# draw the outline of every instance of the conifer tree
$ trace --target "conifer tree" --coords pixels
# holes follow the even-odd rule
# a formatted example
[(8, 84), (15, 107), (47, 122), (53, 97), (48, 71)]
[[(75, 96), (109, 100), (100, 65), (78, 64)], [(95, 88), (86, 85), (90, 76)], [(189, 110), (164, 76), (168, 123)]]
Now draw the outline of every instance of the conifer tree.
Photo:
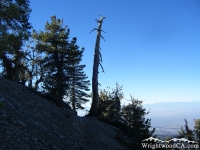
[(142, 103), (143, 102), (137, 99), (136, 99), (130, 95), (131, 97), (131, 103), (130, 103), (127, 105), (122, 107), (122, 113), (121, 111), (122, 116), (122, 120), (125, 124), (131, 128), (130, 134), (131, 133), (137, 140), (139, 144), (143, 139), (149, 138), (148, 137), (152, 136), (155, 130), (155, 128), (151, 131), (150, 132), (151, 123), (151, 119), (146, 119), (145, 116), (146, 115), (150, 112), (148, 111), (147, 113), (145, 108), (143, 108)]
[(123, 98), (122, 86), (119, 86), (117, 82), (116, 84), (116, 88), (112, 90), (114, 91), (111, 92), (111, 98), (113, 102), (112, 106), (110, 107), (112, 111), (110, 112), (112, 120), (119, 121), (121, 120), (120, 112), (121, 110), (121, 101)]
[(66, 28), (68, 27), (67, 26), (63, 27), (63, 21), (59, 19), (56, 18), (56, 16), (52, 16), (51, 19), (51, 23), (47, 22), (45, 26), (45, 32), (40, 31), (38, 34), (35, 30), (32, 37), (38, 41), (37, 46), (36, 44), (36, 49), (41, 52), (45, 52), (45, 56), (42, 62), (41, 63), (44, 70), (43, 85), (44, 90), (48, 93), (56, 96), (61, 100), (63, 100), (64, 95), (66, 94), (66, 90), (68, 89), (68, 73), (67, 58), (68, 42), (68, 38), (70, 30)]
[(81, 62), (84, 50), (84, 48), (83, 47), (80, 51), (76, 43), (77, 39), (75, 38), (73, 38), (70, 44), (68, 52), (68, 60), (67, 58), (68, 66), (68, 74), (70, 85), (68, 92), (69, 90), (69, 96), (70, 98), (69, 103), (71, 103), (72, 107), (73, 110), (76, 111), (76, 109), (83, 109), (85, 108), (81, 105), (89, 101), (87, 98), (91, 96), (84, 91), (89, 91), (90, 80), (85, 80), (88, 78), (84, 72), (83, 70), (86, 65), (81, 65), (80, 62)]
[[(11, 42), (12, 44), (13, 33), (20, 33), (20, 36), (24, 37), (21, 39), (27, 39), (27, 38), (29, 34), (29, 29), (31, 29), (31, 26), (28, 20), (30, 15), (31, 10), (29, 7), (30, 0), (1, 0), (0, 3), (0, 53), (1, 55), (0, 56), (4, 57), (5, 55), (5, 53), (9, 52), (10, 49), (9, 49)], [(11, 35), (9, 34), (12, 33)]]
[(195, 121), (194, 131), (196, 136), (196, 140), (200, 146), (200, 119), (198, 119), (196, 120)]
[[(23, 63), (24, 55), (22, 48), (24, 41), (28, 39), (29, 35), (29, 29), (31, 29), (31, 25), (28, 21), (31, 10), (29, 7), (30, 0), (1, 0), (0, 3), (0, 59), (2, 60), (2, 64), (4, 68), (3, 73), (6, 77), (12, 80), (19, 81), (19, 78), (23, 78), (21, 77), (24, 76), (25, 72), (24, 68), (26, 68)], [(10, 55), (10, 57), (7, 56)]]
[[(27, 41), (27, 49), (25, 50), (26, 56), (26, 63), (25, 61), (27, 68), (27, 74), (28, 88), (31, 89), (35, 89), (37, 92), (39, 88), (39, 84), (42, 83), (44, 74), (44, 70), (42, 65), (45, 53), (39, 51), (35, 48), (36, 42), (35, 44), (35, 40), (31, 39), (28, 43)], [(34, 84), (33, 86), (33, 81), (35, 81)]]
[(30, 0), (1, 0), (0, 3), (0, 23), (1, 29), (6, 29), (6, 30), (10, 29), (16, 31), (27, 32), (31, 27), (30, 23), (28, 21), (30, 14), (31, 10), (29, 7)]
[[(146, 110), (142, 105), (142, 101), (135, 99), (131, 95), (131, 103), (127, 105), (125, 105), (121, 107), (121, 100), (123, 97), (122, 86), (119, 86), (116, 82), (116, 89), (115, 89), (111, 92), (108, 91), (110, 90), (106, 90), (100, 91), (99, 98), (99, 102), (98, 117), (103, 121), (111, 125), (113, 125), (127, 133), (127, 134), (135, 140), (131, 141), (128, 141), (121, 139), (121, 142), (125, 143), (134, 149), (142, 149), (141, 145), (141, 141), (151, 136), (155, 136), (157, 135), (153, 135), (155, 131), (155, 127), (151, 130), (150, 131), (151, 125), (151, 119), (145, 118), (149, 111), (147, 113)], [(138, 144), (132, 144), (134, 143), (132, 142), (136, 143)]]
[(181, 138), (185, 138), (192, 141), (193, 139), (194, 141), (194, 131), (190, 129), (188, 123), (187, 119), (184, 119), (185, 124), (184, 129), (181, 125), (181, 129), (182, 130), (178, 131), (179, 136), (177, 137)]
[(185, 124), (183, 128), (182, 125), (180, 131), (178, 131), (178, 138), (185, 138), (191, 141), (195, 141), (199, 143), (197, 144), (200, 145), (200, 119), (194, 120), (195, 122), (194, 130), (193, 130), (190, 128), (189, 127), (187, 119), (184, 119)]
[[(110, 93), (109, 91), (104, 89), (105, 90), (100, 90), (99, 97), (99, 106), (97, 115), (98, 117), (107, 119), (108, 117), (109, 106), (113, 104), (111, 103), (114, 102), (110, 100)], [(109, 87), (108, 88), (109, 90)]]
[[(116, 84), (116, 88), (111, 90), (113, 91), (112, 92), (104, 90), (102, 91), (101, 89), (99, 96), (99, 103), (98, 116), (101, 118), (108, 119), (110, 121), (115, 121), (119, 122), (121, 117), (120, 111), (121, 109), (121, 101), (123, 97), (122, 86), (119, 86), (117, 82)], [(109, 88), (108, 89), (109, 91)]]
[[(17, 32), (15, 33), (10, 33), (5, 36), (4, 35), (2, 36), (7, 37), (4, 39), (7, 44), (5, 49), (2, 52), (1, 50), (0, 58), (2, 59), (3, 71), (2, 73), (4, 77), (9, 78), (7, 79), (13, 80), (17, 82), (22, 81), (22, 76), (24, 76), (26, 71), (26, 67), (24, 63), (24, 59), (26, 59), (26, 54), (24, 50), (22, 47), (24, 44), (25, 40), (29, 39), (28, 38), (23, 32)], [(24, 85), (26, 80), (26, 79), (24, 77), (23, 82)]]

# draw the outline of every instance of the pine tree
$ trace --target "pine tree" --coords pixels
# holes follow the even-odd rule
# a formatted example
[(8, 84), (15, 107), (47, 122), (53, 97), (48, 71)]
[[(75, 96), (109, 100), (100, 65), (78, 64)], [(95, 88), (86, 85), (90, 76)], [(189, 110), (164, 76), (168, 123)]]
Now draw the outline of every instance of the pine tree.
[(4, 58), (5, 54), (5, 53), (9, 51), (10, 43), (12, 43), (13, 32), (14, 34), (19, 33), (21, 37), (22, 34), (23, 39), (27, 39), (27, 38), (29, 34), (29, 29), (31, 29), (31, 26), (29, 22), (28, 21), (30, 14), (31, 10), (29, 7), (30, 0), (1, 0), (0, 3), (0, 54), (3, 55)]
[(121, 107), (121, 101), (123, 97), (122, 86), (119, 86), (116, 82), (116, 88), (111, 90), (113, 91), (111, 92), (109, 91), (109, 87), (107, 91), (105, 89), (102, 91), (101, 89), (99, 96), (99, 104), (98, 115), (101, 119), (102, 118), (106, 119), (110, 121), (115, 121), (119, 122), (121, 117), (120, 113)]
[[(1, 52), (0, 57), (2, 60), (2, 65), (4, 66), (3, 71), (3, 76), (11, 80), (13, 80), (17, 82), (22, 81), (22, 76), (24, 76), (26, 67), (24, 63), (23, 63), (26, 58), (26, 54), (22, 47), (24, 45), (24, 41), (28, 39), (28, 36), (25, 36), (24, 33), (20, 32), (16, 32), (18, 33), (9, 33), (6, 37), (8, 38), (4, 40), (8, 41), (7, 42), (7, 45), (5, 50)], [(24, 77), (23, 82), (24, 85), (26, 80), (26, 79)]]
[(70, 30), (66, 28), (68, 26), (62, 27), (63, 21), (59, 19), (56, 18), (56, 16), (52, 16), (51, 19), (51, 23), (47, 22), (45, 26), (45, 32), (40, 31), (38, 34), (35, 30), (34, 32), (32, 36), (32, 37), (38, 41), (37, 46), (36, 44), (36, 49), (41, 52), (45, 52), (45, 56), (42, 62), (41, 62), (44, 73), (43, 82), (43, 87), (45, 92), (56, 96), (61, 100), (63, 100), (64, 95), (66, 95), (66, 91), (68, 88), (68, 71), (67, 60), (68, 42), (68, 38)]
[(196, 120), (195, 121), (194, 131), (196, 136), (196, 140), (200, 146), (200, 119), (198, 119)]
[(29, 7), (30, 0), (1, 0), (0, 3), (0, 23), (1, 29), (3, 28), (5, 29), (6, 27), (6, 30), (9, 29), (16, 31), (20, 31), (19, 30), (23, 32), (27, 32), (31, 27), (30, 23), (28, 21), (30, 14), (31, 10)]
[(84, 50), (84, 48), (83, 47), (80, 51), (79, 48), (76, 44), (77, 39), (75, 38), (73, 38), (70, 44), (68, 52), (68, 57), (67, 61), (68, 63), (69, 79), (70, 83), (69, 94), (69, 98), (70, 96), (69, 102), (72, 106), (72, 108), (75, 112), (77, 108), (78, 109), (83, 109), (85, 108), (81, 105), (89, 101), (87, 98), (91, 96), (90, 95), (83, 91), (89, 91), (90, 80), (85, 80), (88, 78), (84, 72), (83, 70), (86, 65), (81, 65), (80, 62), (81, 62)]
[(25, 73), (25, 68), (23, 61), (24, 57), (24, 53), (22, 49), (25, 40), (27, 40), (29, 36), (29, 29), (31, 29), (31, 25), (28, 21), (31, 10), (29, 7), (29, 0), (1, 0), (0, 3), (0, 59), (2, 60), (2, 64), (4, 68), (3, 75), (12, 80), (18, 81), (22, 79)]
[[(111, 97), (110, 94), (109, 90), (105, 90), (104, 88), (104, 90), (100, 90), (99, 97), (99, 104), (97, 116), (100, 118), (108, 119), (109, 117), (108, 118), (108, 113), (110, 105), (112, 105), (113, 101), (110, 100)], [(107, 88), (109, 89), (109, 87)]]
[(131, 103), (130, 103), (127, 105), (122, 107), (122, 113), (121, 111), (122, 116), (122, 120), (125, 124), (131, 128), (131, 130), (130, 132), (135, 138), (138, 142), (139, 143), (144, 139), (148, 138), (148, 137), (152, 136), (155, 131), (155, 127), (152, 131), (150, 131), (151, 123), (151, 119), (146, 119), (145, 116), (146, 115), (150, 112), (148, 111), (147, 113), (145, 108), (143, 108), (142, 103), (143, 102), (131, 96)]
[(149, 111), (147, 113), (145, 108), (143, 108), (142, 103), (143, 102), (131, 96), (131, 103), (127, 105), (125, 105), (121, 107), (121, 103), (120, 103), (123, 97), (122, 86), (119, 86), (116, 82), (116, 88), (111, 92), (108, 91), (110, 90), (101, 90), (99, 96), (99, 103), (98, 116), (101, 120), (122, 130), (126, 133), (131, 137), (132, 137), (133, 141), (127, 141), (124, 139), (120, 138), (120, 142), (121, 142), (129, 146), (134, 149), (142, 149), (141, 145), (141, 141), (151, 136), (155, 136), (157, 135), (153, 135), (155, 131), (155, 127), (151, 130), (150, 131), (151, 125), (151, 119), (145, 118)]
[[(37, 91), (38, 91), (39, 87), (39, 84), (42, 83), (44, 75), (44, 69), (42, 65), (44, 58), (44, 53), (39, 51), (36, 49), (35, 48), (36, 43), (35, 42), (32, 38), (28, 43), (27, 41), (27, 49), (25, 51), (26, 55), (26, 59), (25, 63), (27, 67), (27, 73), (26, 75), (28, 83), (28, 87), (29, 89), (33, 89)], [(35, 81), (34, 84), (33, 86), (33, 81)]]
[(194, 140), (194, 131), (189, 128), (187, 119), (184, 119), (185, 124), (184, 129), (182, 126), (181, 129), (178, 133), (180, 135), (177, 137), (181, 138), (185, 138), (191, 141)]
[(110, 107), (112, 111), (110, 112), (112, 120), (116, 121), (120, 121), (121, 119), (120, 113), (121, 109), (121, 101), (123, 98), (122, 86), (119, 86), (117, 82), (116, 84), (116, 88), (112, 90), (114, 91), (111, 92), (111, 99), (113, 102), (112, 106)]

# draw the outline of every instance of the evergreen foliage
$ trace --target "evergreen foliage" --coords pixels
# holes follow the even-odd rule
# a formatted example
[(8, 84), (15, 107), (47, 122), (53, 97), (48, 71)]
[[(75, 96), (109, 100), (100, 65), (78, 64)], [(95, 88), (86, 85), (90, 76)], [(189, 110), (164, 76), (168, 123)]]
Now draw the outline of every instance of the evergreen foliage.
[[(149, 111), (147, 113), (145, 108), (143, 108), (142, 103), (143, 102), (131, 96), (131, 103), (128, 104), (121, 107), (121, 101), (123, 97), (122, 86), (119, 86), (116, 82), (116, 88), (115, 90), (114, 88), (112, 92), (109, 92), (109, 90), (105, 91), (107, 90), (100, 91), (99, 97), (100, 99), (99, 104), (98, 115), (100, 119), (101, 120), (122, 130), (127, 134), (133, 138), (134, 140), (129, 142), (128, 143), (124, 140), (122, 138), (120, 142), (121, 142), (130, 147), (134, 149), (141, 149), (141, 141), (152, 136), (156, 136), (157, 135), (153, 135), (155, 131), (154, 127), (150, 132), (151, 124), (151, 119), (147, 119), (145, 118)], [(132, 142), (134, 141), (135, 143), (133, 146)]]
[(122, 86), (119, 86), (117, 82), (116, 84), (116, 88), (111, 91), (113, 92), (106, 91), (104, 88), (103, 92), (101, 89), (99, 96), (99, 101), (98, 116), (101, 118), (107, 119), (111, 121), (119, 121), (120, 119), (120, 114), (121, 104), (120, 100), (121, 101), (123, 97)]
[(70, 31), (67, 26), (63, 27), (63, 21), (55, 17), (57, 16), (51, 16), (51, 23), (47, 22), (45, 26), (45, 32), (40, 31), (39, 33), (33, 31), (32, 37), (37, 40), (36, 49), (39, 53), (42, 53), (46, 56), (42, 57), (38, 57), (39, 59), (35, 62), (37, 62), (36, 66), (38, 66), (38, 62), (40, 64), (39, 69), (40, 67), (40, 79), (36, 81), (44, 83), (42, 87), (46, 93), (57, 96), (62, 101), (65, 95), (69, 101), (67, 102), (72, 105), (72, 110), (81, 109), (85, 108), (81, 105), (88, 101), (89, 94), (84, 91), (89, 91), (89, 86), (90, 84), (88, 79), (86, 81), (87, 77), (83, 70), (86, 65), (80, 65), (81, 60), (83, 55), (84, 49), (79, 50), (79, 46), (77, 44), (77, 40), (75, 37), (69, 42), (69, 35)]
[(68, 56), (67, 63), (68, 61), (68, 74), (70, 85), (68, 92), (70, 99), (69, 97), (69, 102), (72, 106), (72, 108), (75, 112), (77, 108), (78, 109), (83, 109), (85, 108), (81, 105), (89, 101), (88, 98), (91, 96), (84, 91), (89, 91), (90, 80), (85, 80), (88, 78), (84, 72), (83, 70), (86, 65), (81, 65), (80, 62), (81, 62), (84, 50), (84, 48), (83, 47), (80, 51), (76, 43), (77, 39), (75, 38), (74, 37), (69, 45)]
[(19, 82), (19, 81), (23, 82), (24, 85), (26, 80), (25, 77), (27, 65), (26, 67), (24, 63), (25, 55), (25, 54), (22, 48), (22, 47), (29, 36), (29, 29), (31, 29), (31, 25), (28, 21), (31, 10), (29, 7), (29, 0), (1, 0), (0, 3), (0, 10), (1, 8), (0, 15), (0, 58), (2, 62), (3, 70), (2, 74), (9, 79), (12, 80)]
[(104, 90), (100, 90), (99, 97), (99, 104), (97, 116), (101, 118), (108, 118), (108, 113), (109, 107), (112, 103), (112, 101), (110, 99), (110, 94), (108, 90), (107, 92), (104, 88)]
[(67, 90), (69, 86), (68, 81), (68, 73), (67, 58), (68, 42), (68, 38), (70, 30), (66, 28), (68, 26), (62, 27), (63, 21), (60, 21), (62, 20), (56, 18), (56, 16), (52, 16), (51, 19), (51, 23), (47, 22), (45, 26), (45, 32), (41, 31), (38, 34), (35, 30), (32, 37), (39, 41), (38, 42), (36, 46), (36, 49), (41, 52), (45, 52), (45, 56), (43, 60), (40, 62), (42, 65), (44, 72), (43, 83), (43, 87), (45, 91), (46, 92), (56, 96), (61, 100), (63, 99), (64, 95), (66, 95), (66, 90)]
[(200, 119), (198, 119), (196, 120), (195, 121), (194, 131), (196, 136), (196, 140), (200, 146)]
[[(35, 47), (36, 43), (35, 43), (34, 39), (32, 39), (28, 42), (27, 43), (27, 48), (25, 52), (26, 52), (26, 59), (27, 61), (25, 62), (28, 67), (27, 68), (27, 74), (28, 88), (30, 89), (32, 88), (36, 90), (36, 91), (39, 90), (39, 84), (43, 81), (44, 73), (44, 69), (42, 64), (44, 61), (44, 55), (43, 53), (38, 51)], [(33, 86), (33, 80), (35, 81)]]
[[(121, 113), (122, 115), (122, 122), (124, 123), (131, 128), (131, 130), (130, 134), (135, 137), (135, 138), (137, 141), (137, 143), (141, 143), (141, 141), (152, 136), (153, 136), (154, 132), (155, 132), (155, 128), (153, 128), (150, 132), (151, 124), (151, 119), (145, 118), (146, 115), (149, 114), (149, 110), (147, 113), (146, 110), (142, 105), (142, 101), (137, 99), (136, 99), (130, 95), (131, 99), (131, 101), (132, 102), (127, 105), (122, 107)], [(139, 144), (138, 146), (140, 146)]]
[(182, 125), (180, 131), (178, 131), (178, 135), (179, 133), (178, 137), (181, 138), (185, 138), (191, 141), (195, 141), (199, 143), (200, 146), (200, 119), (195, 120), (195, 123), (194, 130), (193, 130), (189, 128), (187, 119), (184, 119), (185, 124), (183, 128)]
[[(27, 67), (24, 62), (26, 61), (26, 54), (22, 47), (24, 45), (24, 41), (23, 43), (24, 39), (25, 41), (23, 33), (19, 32), (21, 33), (12, 33), (8, 36), (10, 36), (10, 40), (8, 52), (3, 54), (2, 55), (4, 67), (4, 73), (3, 75), (7, 78), (11, 80), (13, 80), (17, 82), (22, 82), (25, 86), (26, 78), (25, 76)], [(9, 61), (4, 61), (7, 59), (9, 59)]]
[(185, 138), (191, 141), (195, 140), (194, 139), (194, 131), (189, 128), (188, 124), (187, 119), (184, 119), (185, 124), (184, 129), (182, 126), (181, 129), (178, 133), (180, 135), (177, 137), (181, 138)]
[(23, 32), (27, 32), (31, 27), (30, 23), (28, 21), (30, 14), (31, 10), (29, 7), (30, 0), (1, 0), (0, 3), (0, 10), (1, 8), (0, 15), (0, 19), (1, 17), (0, 24), (2, 30), (3, 28), (7, 30), (10, 29), (15, 31), (19, 31), (19, 30)]

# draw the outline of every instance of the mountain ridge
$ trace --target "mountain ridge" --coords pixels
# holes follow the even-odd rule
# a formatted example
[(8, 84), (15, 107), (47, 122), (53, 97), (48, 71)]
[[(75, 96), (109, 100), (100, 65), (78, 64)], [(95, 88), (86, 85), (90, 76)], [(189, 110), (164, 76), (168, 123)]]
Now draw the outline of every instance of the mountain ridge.
[(47, 149), (52, 149), (59, 150), (70, 149), (74, 150), (78, 149), (91, 150), (95, 149), (99, 150), (106, 149), (129, 149), (119, 143), (119, 138), (124, 139), (128, 138), (120, 130), (113, 126), (104, 123), (99, 121), (98, 118), (92, 117), (78, 117), (76, 113), (70, 109), (58, 107), (53, 103), (35, 94), (30, 92), (27, 88), (21, 85), (11, 81), (5, 79), (0, 76), (0, 102), (3, 106), (0, 110), (0, 150), (9, 149), (14, 149), (27, 150), (32, 149), (36, 150)]

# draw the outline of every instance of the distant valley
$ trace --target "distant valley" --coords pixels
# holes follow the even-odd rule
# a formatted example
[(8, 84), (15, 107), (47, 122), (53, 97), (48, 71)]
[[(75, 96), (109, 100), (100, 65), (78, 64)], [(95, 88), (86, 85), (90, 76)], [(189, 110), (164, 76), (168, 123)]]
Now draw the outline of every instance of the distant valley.
[[(190, 102), (165, 102), (149, 104), (145, 104), (143, 105), (145, 109), (146, 108), (147, 112), (150, 108), (150, 113), (145, 117), (147, 118), (151, 118), (151, 125), (156, 128), (156, 130), (155, 135), (156, 133), (158, 137), (163, 139), (168, 136), (172, 137), (178, 135), (178, 133), (176, 132), (180, 131), (181, 126), (184, 126), (184, 119), (187, 119), (190, 128), (193, 129), (194, 125), (194, 119), (200, 119), (200, 101), (192, 101)], [(78, 112), (79, 116), (84, 116), (86, 112), (82, 111), (80, 111)], [(88, 106), (86, 106), (87, 110), (88, 110), (91, 108)]]
[(154, 127), (156, 128), (156, 132), (155, 133), (159, 136), (157, 137), (170, 136), (178, 135), (177, 131), (180, 131), (181, 126), (185, 126), (184, 119), (187, 119), (190, 128), (193, 129), (194, 125), (194, 119), (200, 119), (200, 108), (199, 110), (200, 105), (200, 101), (192, 101), (190, 102), (168, 102), (149, 104), (144, 104), (144, 106), (148, 111), (151, 107), (150, 113), (146, 116), (149, 118), (151, 118), (152, 127)]

